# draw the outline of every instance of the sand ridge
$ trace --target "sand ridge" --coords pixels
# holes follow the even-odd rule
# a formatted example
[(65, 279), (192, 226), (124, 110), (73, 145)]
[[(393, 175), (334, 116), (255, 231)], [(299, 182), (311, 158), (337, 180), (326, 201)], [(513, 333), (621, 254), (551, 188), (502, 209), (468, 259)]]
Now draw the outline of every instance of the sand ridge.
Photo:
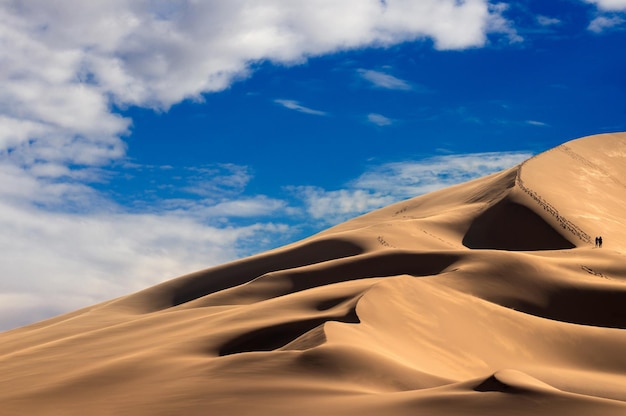
[[(339, 225), (297, 243), (172, 280), (134, 294), (0, 334), (0, 414), (82, 415), (177, 415), (352, 414), (375, 415), (553, 415), (626, 414), (626, 261), (626, 184), (626, 133), (617, 133), (577, 139), (536, 156), (509, 170), (388, 206)], [(603, 248), (593, 247), (596, 235), (604, 236)]]

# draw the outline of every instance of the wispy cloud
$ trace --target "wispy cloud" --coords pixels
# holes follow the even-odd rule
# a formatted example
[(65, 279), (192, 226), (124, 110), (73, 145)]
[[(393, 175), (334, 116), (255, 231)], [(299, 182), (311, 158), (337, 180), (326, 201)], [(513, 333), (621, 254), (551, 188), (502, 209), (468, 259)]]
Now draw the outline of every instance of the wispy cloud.
[(621, 25), (626, 21), (622, 18), (618, 16), (598, 16), (591, 21), (588, 26), (588, 30), (589, 30), (595, 33), (601, 33), (605, 31)]
[(391, 195), (372, 191), (365, 189), (345, 189), (328, 191), (318, 187), (306, 186), (292, 187), (292, 189), (304, 203), (307, 214), (313, 219), (321, 221), (324, 224), (335, 224), (346, 220), (356, 215), (376, 209), (389, 204), (395, 201)]
[(359, 69), (358, 72), (360, 76), (364, 79), (368, 81), (375, 86), (379, 88), (394, 90), (400, 90), (407, 91), (413, 88), (410, 83), (404, 80), (398, 78), (389, 74), (383, 72), (371, 70)]
[(535, 126), (545, 127), (550, 125), (544, 122), (533, 120), (527, 120), (526, 123), (527, 124)]
[(597, 34), (614, 29), (619, 26), (621, 26), (626, 22), (625, 17), (623, 12), (626, 12), (626, 0), (583, 0), (588, 3), (595, 4), (598, 9), (598, 15), (588, 24), (588, 30)]
[(529, 152), (489, 152), (468, 154), (438, 156), (422, 160), (390, 163), (375, 167), (363, 174), (351, 184), (352, 187), (390, 194), (398, 198), (404, 198), (419, 195), (493, 173), (513, 166), (531, 157)]
[(320, 116), (326, 116), (327, 114), (326, 112), (309, 108), (304, 106), (293, 100), (281, 99), (276, 99), (275, 102), (291, 110), (297, 111), (302, 113)]
[(185, 181), (188, 183), (182, 188), (184, 191), (203, 196), (219, 196), (236, 194), (240, 194), (245, 188), (252, 177), (248, 167), (234, 164), (217, 164), (212, 166), (189, 167), (185, 168)]
[(371, 210), (408, 198), (420, 195), (506, 169), (516, 165), (533, 156), (528, 152), (492, 152), (484, 153), (439, 156), (421, 160), (389, 163), (373, 167), (354, 180), (348, 183), (344, 189), (334, 190), (327, 190), (317, 187), (296, 187), (293, 192), (304, 202), (307, 213), (326, 224), (335, 224)]
[(388, 126), (393, 124), (393, 120), (383, 115), (376, 113), (370, 113), (367, 118), (369, 122), (382, 127), (384, 126)]
[(504, 13), (508, 10), (509, 6), (508, 4), (501, 2), (491, 4), (488, 6), (492, 16), (486, 23), (489, 31), (504, 34), (508, 38), (508, 42), (512, 44), (524, 42), (523, 37), (519, 35), (517, 31), (504, 16)]
[(450, 114), (451, 114), (467, 123), (478, 124), (483, 124), (487, 121), (473, 114), (472, 110), (464, 106), (460, 106), (458, 107), (449, 109)]
[(540, 15), (536, 17), (536, 19), (538, 24), (545, 27), (550, 26), (554, 26), (559, 25), (562, 23), (560, 19), (557, 18)]

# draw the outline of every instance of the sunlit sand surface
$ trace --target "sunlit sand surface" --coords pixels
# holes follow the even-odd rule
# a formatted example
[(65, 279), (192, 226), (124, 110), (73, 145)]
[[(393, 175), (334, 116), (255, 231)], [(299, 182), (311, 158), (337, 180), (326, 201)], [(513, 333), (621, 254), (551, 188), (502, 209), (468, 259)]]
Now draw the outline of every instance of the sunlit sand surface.
[[(178, 278), (134, 294), (0, 334), (0, 415), (591, 415), (626, 415), (626, 133), (586, 137), (557, 147), (504, 172), (404, 201), (362, 216), (289, 246)], [(603, 236), (603, 248), (595, 247), (596, 236)]]

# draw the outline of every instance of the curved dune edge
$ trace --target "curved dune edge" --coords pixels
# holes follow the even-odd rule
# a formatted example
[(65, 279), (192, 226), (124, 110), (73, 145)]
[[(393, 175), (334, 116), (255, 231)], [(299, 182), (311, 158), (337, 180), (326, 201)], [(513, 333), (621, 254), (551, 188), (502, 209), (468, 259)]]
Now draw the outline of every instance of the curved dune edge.
[[(481, 415), (626, 414), (626, 261), (626, 133), (617, 133), (574, 140), (532, 158), (518, 166), (490, 176), (404, 201), (340, 224), (303, 241), (245, 259), (174, 279), (143, 291), (5, 333), (0, 334), (0, 401), (3, 414), (103, 414), (163, 415), (246, 414)], [(604, 247), (594, 248), (595, 235), (603, 235)]]

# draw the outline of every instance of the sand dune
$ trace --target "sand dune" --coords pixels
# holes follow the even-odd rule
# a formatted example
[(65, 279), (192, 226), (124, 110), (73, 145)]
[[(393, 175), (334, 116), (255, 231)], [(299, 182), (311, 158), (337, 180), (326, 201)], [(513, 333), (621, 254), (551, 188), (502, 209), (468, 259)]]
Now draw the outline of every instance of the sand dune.
[[(625, 415), (626, 407), (626, 133), (586, 137), (566, 143), (504, 172), (404, 201), (348, 221), (295, 244), (182, 277), (118, 299), (0, 334), (0, 415), (78, 415), (383, 415)], [(603, 248), (593, 247), (597, 235), (603, 236)]]

